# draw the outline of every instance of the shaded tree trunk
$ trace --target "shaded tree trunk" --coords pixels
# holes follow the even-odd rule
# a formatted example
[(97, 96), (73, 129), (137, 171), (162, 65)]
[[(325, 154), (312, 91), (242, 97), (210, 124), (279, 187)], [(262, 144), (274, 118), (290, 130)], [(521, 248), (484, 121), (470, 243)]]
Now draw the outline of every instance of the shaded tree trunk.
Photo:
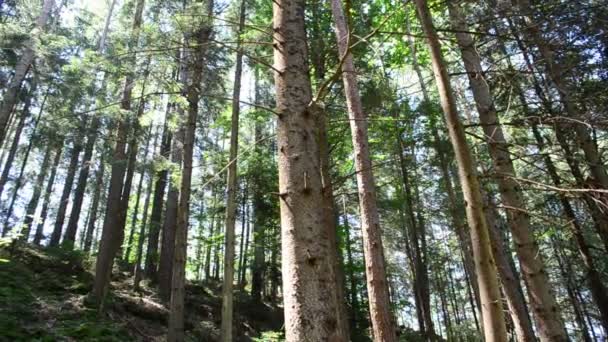
[(34, 29), (30, 38), (25, 43), (25, 47), (21, 56), (15, 68), (14, 74), (8, 86), (6, 91), (3, 95), (3, 100), (0, 106), (0, 144), (4, 141), (8, 128), (9, 119), (18, 101), (18, 96), (26, 76), (29, 71), (36, 56), (36, 49), (37, 40), (47, 24), (52, 9), (54, 5), (54, 0), (44, 0), (41, 12), (37, 18)]
[(51, 173), (45, 189), (43, 200), (43, 204), (40, 215), (34, 238), (33, 243), (39, 246), (43, 238), (43, 232), (48, 212), (49, 205), (50, 201), (50, 197), (53, 191), (53, 188), (58, 167), (61, 160), (62, 151), (63, 149), (62, 142), (59, 142), (57, 151), (55, 155), (51, 169)]
[[(127, 142), (129, 125), (126, 119), (119, 119), (116, 135), (116, 142), (113, 155), (109, 189), (107, 197), (106, 212), (95, 270), (95, 279), (92, 292), (92, 298), (101, 311), (104, 298), (107, 292), (112, 271), (114, 260), (123, 240), (124, 232), (120, 224), (123, 216), (122, 197), (127, 158), (125, 152)], [(129, 48), (130, 52), (134, 52), (137, 48), (145, 0), (137, 0)], [(135, 81), (134, 73), (128, 73), (125, 79), (125, 86), (122, 94), (121, 109), (127, 111), (131, 110), (131, 96)], [(133, 53), (131, 63), (137, 57)]]
[(99, 158), (100, 162), (98, 163), (100, 164), (96, 173), (96, 176), (94, 190), (89, 219), (85, 236), (85, 240), (83, 250), (86, 252), (90, 252), (92, 243), (93, 235), (96, 225), (97, 218), (99, 210), (98, 211), (102, 192), (104, 191), (104, 183), (103, 181), (105, 168), (105, 164), (103, 158)]
[(32, 196), (28, 204), (26, 209), (25, 218), (23, 224), (23, 233), (22, 240), (28, 241), (31, 231), (32, 224), (34, 220), (36, 210), (38, 206), (39, 200), (42, 193), (42, 189), (47, 173), (51, 159), (52, 152), (54, 147), (53, 145), (49, 144), (47, 148), (34, 185)]

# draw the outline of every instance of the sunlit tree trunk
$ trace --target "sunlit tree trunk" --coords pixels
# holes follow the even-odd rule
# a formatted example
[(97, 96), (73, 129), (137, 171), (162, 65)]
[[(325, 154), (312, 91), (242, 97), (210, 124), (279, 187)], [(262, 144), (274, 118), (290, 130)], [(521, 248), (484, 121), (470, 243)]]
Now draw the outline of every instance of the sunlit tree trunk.
[(317, 141), (318, 131), (318, 118), (323, 109), (311, 102), (312, 94), (308, 63), (307, 39), (304, 22), (305, 0), (277, 0), (273, 4), (274, 67), (279, 71), (275, 73), (277, 112), (277, 134), (279, 177), (279, 196), (281, 214), (282, 270), (286, 341), (346, 341), (335, 313), (338, 309), (337, 294), (337, 284), (327, 227), (323, 223), (323, 200), (320, 164), (320, 149)]
[(415, 0), (418, 15), (429, 46), (434, 73), (450, 137), (458, 165), (459, 176), (466, 205), (467, 219), (468, 219), (482, 307), (483, 324), (486, 341), (507, 341), (507, 336), (502, 307), (496, 267), (492, 253), (487, 223), (483, 211), (483, 202), (480, 187), (475, 168), (475, 162), (467, 143), (464, 130), (458, 114), (455, 97), (453, 92), (445, 62), (442, 54), (441, 47), (426, 0)]
[(390, 306), (381, 231), (376, 199), (374, 179), (371, 162), (367, 132), (367, 123), (358, 89), (356, 73), (352, 54), (349, 50), (350, 33), (340, 0), (332, 0), (331, 5), (334, 21), (339, 54), (342, 61), (342, 77), (348, 110), (354, 154), (361, 215), (361, 223), (366, 269), (369, 306), (374, 338), (379, 341), (396, 341), (395, 329), (393, 325), (393, 320), (390, 310)]

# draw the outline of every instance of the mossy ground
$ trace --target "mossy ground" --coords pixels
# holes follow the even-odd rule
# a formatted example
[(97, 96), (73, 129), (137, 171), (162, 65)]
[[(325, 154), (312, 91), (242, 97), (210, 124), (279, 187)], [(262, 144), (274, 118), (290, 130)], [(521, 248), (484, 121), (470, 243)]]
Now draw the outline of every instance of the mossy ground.
[[(85, 256), (77, 252), (60, 249), (45, 249), (29, 246), (20, 246), (11, 251), (0, 249), (0, 341), (164, 341), (166, 337), (167, 309), (161, 304), (152, 288), (144, 286), (141, 292), (132, 291), (131, 276), (127, 273), (118, 271), (112, 281), (112, 290), (102, 314), (86, 305), (86, 296), (92, 287), (93, 276)], [(220, 291), (216, 284), (188, 284), (186, 301), (187, 313), (186, 319), (187, 339), (194, 341), (214, 341), (219, 339), (219, 329), (221, 305)], [(239, 328), (238, 341), (260, 340), (269, 341), (278, 339), (260, 336), (280, 336), (271, 331), (280, 331), (282, 326), (282, 313), (280, 308), (267, 305), (254, 305), (246, 294), (239, 292), (236, 296), (235, 321)]]

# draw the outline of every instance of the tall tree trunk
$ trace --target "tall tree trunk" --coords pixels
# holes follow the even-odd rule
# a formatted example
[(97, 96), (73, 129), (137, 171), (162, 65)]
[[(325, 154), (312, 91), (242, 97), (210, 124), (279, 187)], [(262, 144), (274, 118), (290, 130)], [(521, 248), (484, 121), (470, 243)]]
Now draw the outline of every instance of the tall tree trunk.
[[(452, 28), (456, 31), (456, 36), (470, 84), (492, 160), (503, 204), (507, 209), (508, 223), (515, 243), (515, 247), (522, 269), (523, 276), (530, 295), (531, 305), (536, 321), (540, 337), (542, 341), (567, 340), (566, 332), (545, 267), (542, 255), (532, 233), (530, 225), (530, 218), (525, 210), (526, 206), (521, 187), (515, 179), (517, 177), (509, 149), (509, 144), (506, 140), (496, 110), (491, 90), (485, 79), (480, 57), (466, 25), (465, 20), (458, 3), (453, 1), (448, 4)], [(520, 325), (517, 330), (519, 339), (523, 341), (535, 341), (533, 330), (528, 327)], [(525, 320), (518, 319), (519, 324)]]
[[(148, 242), (146, 250), (146, 256), (144, 264), (144, 270), (147, 277), (154, 279), (157, 273), (158, 255), (158, 250), (161, 222), (164, 198), (167, 182), (168, 170), (165, 168), (155, 173), (154, 196), (152, 202), (152, 211), (150, 216), (150, 220), (148, 238)], [(172, 104), (167, 104), (167, 117), (163, 129), (160, 154), (163, 159), (168, 159), (171, 151), (171, 144), (172, 136), (167, 122), (169, 114), (172, 109)]]
[(459, 176), (465, 200), (467, 204), (466, 209), (468, 219), (482, 307), (483, 324), (486, 341), (507, 341), (507, 334), (502, 309), (497, 273), (492, 253), (487, 224), (483, 211), (483, 202), (480, 187), (475, 168), (475, 162), (467, 143), (464, 130), (458, 114), (455, 97), (450, 82), (445, 62), (441, 51), (441, 47), (426, 0), (415, 0), (418, 15), (430, 48), (433, 69), (439, 92), (442, 107), (458, 165)]
[(83, 247), (84, 252), (90, 252), (92, 243), (93, 235), (96, 225), (97, 218), (98, 214), (101, 195), (104, 190), (104, 183), (103, 181), (104, 177), (105, 165), (104, 161), (101, 156), (99, 159), (99, 166), (96, 175), (95, 183), (92, 202), (90, 211), (90, 215), (85, 236), (84, 249)]
[(347, 339), (336, 316), (339, 306), (337, 292), (337, 283), (332, 254), (335, 247), (330, 245), (327, 228), (321, 219), (324, 214), (320, 164), (320, 149), (317, 141), (319, 116), (322, 109), (312, 101), (312, 94), (308, 63), (308, 55), (304, 22), (305, 0), (278, 0), (273, 3), (274, 51), (274, 65), (280, 72), (275, 72), (276, 97), (278, 118), (277, 129), (277, 143), (279, 151), (279, 193), (282, 233), (282, 270), (286, 341), (343, 341)]
[(177, 214), (177, 223), (175, 227), (175, 240), (172, 272), (170, 310), (167, 341), (172, 342), (180, 342), (184, 340), (184, 307), (187, 248), (187, 242), (189, 219), (194, 146), (196, 138), (196, 127), (201, 91), (201, 83), (203, 75), (203, 62), (205, 51), (205, 45), (211, 37), (212, 31), (212, 21), (214, 5), (214, 0), (206, 0), (206, 8), (205, 15), (196, 30), (190, 37), (196, 45), (192, 52), (185, 55), (188, 63), (188, 81), (185, 88), (188, 105), (187, 117), (184, 123), (183, 144), (183, 164), (179, 194), (179, 202)]
[(349, 272), (348, 275), (350, 288), (349, 291), (349, 295), (351, 310), (351, 326), (356, 329), (357, 325), (357, 316), (360, 309), (360, 306), (357, 293), (357, 281), (355, 277), (354, 270), (354, 265), (350, 234), (351, 228), (348, 219), (348, 214), (346, 202), (346, 196), (344, 195), (342, 196), (343, 212), (342, 211), (343, 219), (343, 224), (345, 235), (345, 241), (344, 241), (346, 250), (347, 262)]
[[(101, 310), (109, 285), (114, 259), (123, 241), (124, 231), (120, 225), (122, 216), (122, 197), (127, 158), (125, 152), (129, 129), (127, 119), (119, 119), (116, 135), (116, 141), (112, 163), (110, 182), (107, 198), (106, 212), (95, 270), (95, 280), (93, 285), (92, 296), (95, 303)], [(137, 0), (129, 48), (129, 52), (132, 53), (132, 63), (136, 57), (134, 52), (137, 48), (145, 0)], [(135, 84), (135, 76), (130, 71), (125, 78), (125, 86), (122, 94), (121, 109), (127, 111), (131, 110), (131, 98), (133, 88)]]
[(42, 163), (39, 168), (39, 170), (34, 186), (31, 199), (28, 204), (26, 209), (25, 218), (23, 224), (23, 233), (22, 240), (28, 241), (31, 231), (32, 224), (34, 220), (35, 213), (38, 206), (39, 201), (44, 183), (51, 160), (51, 156), (54, 148), (53, 144), (49, 144), (44, 155)]
[(80, 168), (77, 185), (74, 193), (74, 197), (70, 216), (63, 241), (64, 245), (66, 243), (69, 248), (72, 248), (74, 244), (79, 222), (82, 205), (89, 175), (89, 171), (97, 137), (98, 131), (100, 124), (100, 118), (95, 115), (89, 128), (89, 134), (87, 139), (87, 143), (84, 149), (84, 154), (82, 160), (82, 167)]
[[(135, 206), (131, 218), (131, 227), (128, 240), (127, 241), (127, 249), (122, 259), (128, 264), (131, 252), (134, 236), (135, 231), (137, 224), (137, 219), (139, 212), (139, 208), (144, 178), (145, 178), (146, 170), (142, 169), (137, 189)], [(152, 125), (150, 125), (148, 135), (144, 149), (144, 155), (142, 165), (143, 168), (147, 167), (149, 149), (149, 145), (152, 133)], [(155, 140), (153, 144), (155, 148), (157, 141)]]
[(4, 141), (8, 128), (9, 119), (18, 101), (18, 96), (26, 76), (29, 71), (36, 56), (36, 50), (37, 41), (41, 33), (45, 30), (52, 8), (54, 5), (54, 0), (44, 0), (41, 12), (37, 18), (35, 26), (31, 33), (30, 37), (25, 43), (25, 47), (21, 56), (15, 68), (15, 71), (6, 91), (3, 95), (3, 100), (0, 106), (0, 144)]
[(57, 246), (59, 243), (62, 235), (65, 216), (69, 202), (69, 197), (72, 192), (73, 184), (79, 160), (80, 154), (82, 150), (82, 144), (81, 137), (75, 137), (69, 164), (62, 194), (60, 200), (53, 231), (51, 235), (49, 246)]
[(233, 342), (233, 295), (234, 273), (235, 243), (235, 226), (237, 211), (237, 205), (236, 200), (238, 188), (237, 171), (237, 165), (240, 105), (241, 80), (242, 74), (243, 55), (240, 35), (243, 33), (246, 16), (246, 4), (245, 0), (241, 0), (240, 8), (237, 45), (232, 103), (231, 128), (229, 158), (229, 164), (227, 174), (227, 190), (226, 203), (224, 267), (222, 293), (222, 311), (220, 335), (224, 342)]
[(367, 123), (358, 89), (356, 73), (352, 54), (349, 50), (350, 33), (340, 0), (332, 0), (331, 5), (334, 21), (339, 54), (342, 59), (342, 77), (348, 110), (355, 160), (355, 165), (361, 215), (361, 227), (364, 246), (368, 293), (368, 299), (374, 338), (380, 341), (397, 341), (390, 308), (382, 238), (376, 199), (374, 179), (371, 162), (367, 132)]
[[(531, 40), (537, 46), (546, 67), (546, 73), (555, 86), (565, 110), (569, 117), (573, 119), (577, 119), (581, 117), (581, 110), (572, 97), (573, 87), (567, 78), (566, 72), (561, 64), (555, 61), (553, 47), (543, 38), (538, 24), (533, 17), (534, 13), (531, 4), (529, 0), (512, 0), (513, 4), (523, 18), (525, 25), (524, 29), (526, 33)], [(597, 147), (586, 125), (577, 123), (573, 127), (577, 142), (584, 155), (591, 174), (596, 182), (604, 189), (608, 189), (608, 174), (604, 165)]]
[(55, 155), (51, 169), (51, 173), (45, 189), (43, 200), (43, 204), (40, 215), (39, 220), (34, 237), (33, 243), (39, 246), (43, 238), (43, 232), (48, 212), (49, 205), (50, 201), (50, 197), (53, 192), (53, 188), (58, 167), (61, 160), (62, 151), (63, 149), (62, 142), (59, 142), (57, 151)]
[(20, 140), (22, 132), (25, 126), (27, 119), (30, 115), (30, 108), (31, 98), (34, 94), (30, 94), (24, 105), (22, 112), (16, 125), (15, 131), (11, 145), (2, 170), (2, 174), (0, 176), (0, 199), (2, 195), (4, 190), (4, 189), (9, 177), (11, 168), (19, 147)]

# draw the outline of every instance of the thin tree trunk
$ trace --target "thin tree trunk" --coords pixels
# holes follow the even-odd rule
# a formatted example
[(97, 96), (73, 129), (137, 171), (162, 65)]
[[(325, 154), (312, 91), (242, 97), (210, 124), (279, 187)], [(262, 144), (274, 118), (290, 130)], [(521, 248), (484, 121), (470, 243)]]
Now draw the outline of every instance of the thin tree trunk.
[(237, 211), (237, 205), (236, 200), (238, 188), (237, 169), (238, 142), (239, 128), (240, 100), (243, 54), (241, 47), (241, 40), (240, 36), (243, 32), (244, 28), (247, 8), (245, 0), (241, 0), (240, 8), (237, 44), (232, 104), (231, 128), (229, 158), (229, 164), (227, 174), (227, 191), (226, 202), (225, 235), (224, 267), (222, 293), (222, 304), (220, 336), (224, 342), (233, 342), (233, 295), (234, 273), (235, 243), (235, 226)]
[(286, 341), (345, 341), (348, 337), (343, 335), (336, 313), (339, 308), (333, 252), (335, 247), (331, 243), (327, 228), (323, 223), (324, 211), (320, 164), (320, 149), (317, 141), (319, 116), (322, 109), (311, 101), (312, 97), (304, 19), (305, 0), (278, 0), (273, 3), (274, 47), (274, 66), (282, 72), (275, 73), (276, 96), (278, 117), (277, 134), (279, 177), (279, 195), (281, 218), (282, 270)]
[[(532, 233), (530, 225), (530, 218), (525, 210), (526, 206), (521, 187), (515, 180), (517, 176), (509, 151), (509, 144), (506, 140), (496, 110), (490, 88), (485, 79), (480, 56), (475, 48), (475, 44), (466, 26), (465, 19), (457, 3), (453, 1), (448, 4), (452, 27), (456, 32), (456, 37), (477, 107), (480, 119), (492, 159), (503, 204), (507, 209), (508, 222), (515, 244), (517, 254), (522, 268), (522, 272), (530, 295), (531, 305), (536, 321), (541, 341), (566, 340), (566, 332), (545, 267), (542, 255)], [(535, 341), (534, 333), (524, 317), (516, 317), (517, 334), (520, 341)], [(504, 279), (503, 284), (507, 285), (510, 280)], [(524, 314), (518, 310), (512, 313)]]
[(83, 247), (84, 252), (90, 252), (92, 243), (93, 235), (96, 225), (97, 218), (99, 210), (98, 211), (101, 195), (104, 190), (103, 178), (104, 178), (105, 165), (104, 161), (101, 156), (99, 159), (99, 167), (96, 173), (96, 177), (94, 189), (93, 198), (90, 211), (91, 211), (90, 217), (89, 219), (85, 236), (84, 249)]
[[(137, 224), (137, 219), (139, 212), (139, 208), (144, 179), (146, 173), (144, 168), (141, 173), (137, 189), (135, 207), (132, 214), (131, 219), (131, 227), (127, 244), (127, 248), (125, 253), (122, 259), (128, 264), (131, 252), (134, 236), (135, 231)], [(152, 124), (149, 129), (148, 136), (146, 140), (146, 144), (144, 148), (144, 155), (142, 164), (145, 168), (147, 166), (149, 145), (151, 137), (152, 131)], [(153, 146), (155, 147), (157, 143), (155, 139)]]
[[(112, 163), (110, 182), (107, 198), (106, 212), (95, 270), (95, 280), (93, 285), (92, 296), (96, 305), (102, 310), (104, 301), (109, 285), (114, 259), (123, 241), (124, 231), (120, 225), (122, 216), (122, 197), (127, 158), (125, 152), (129, 127), (126, 119), (120, 119), (118, 125), (116, 136), (116, 141)], [(129, 52), (135, 52), (137, 48), (145, 0), (137, 0), (129, 48)], [(122, 94), (121, 109), (127, 111), (131, 110), (131, 97), (133, 88), (135, 84), (135, 78), (133, 73), (128, 73), (125, 79), (125, 86)], [(133, 53), (131, 63), (137, 56)]]
[[(154, 196), (152, 202), (152, 211), (150, 217), (148, 240), (144, 265), (144, 272), (148, 278), (155, 279), (157, 273), (158, 257), (158, 250), (161, 222), (164, 198), (167, 182), (168, 170), (165, 168), (156, 173), (155, 177)], [(172, 135), (167, 123), (168, 117), (172, 109), (172, 105), (168, 103), (165, 123), (163, 129), (160, 154), (163, 159), (168, 159), (171, 151), (171, 145)]]
[(52, 152), (54, 147), (52, 144), (49, 144), (47, 148), (35, 182), (33, 191), (32, 196), (28, 204), (26, 209), (25, 218), (23, 224), (23, 233), (22, 240), (28, 242), (31, 231), (32, 224), (34, 220), (40, 197), (51, 159)]
[(65, 216), (69, 202), (69, 198), (71, 193), (80, 155), (83, 146), (80, 137), (75, 137), (69, 164), (62, 194), (60, 200), (53, 232), (52, 232), (49, 246), (57, 246), (59, 243), (62, 235)]
[(100, 120), (98, 116), (95, 116), (89, 128), (89, 133), (84, 151), (82, 162), (82, 166), (79, 173), (77, 185), (74, 193), (74, 197), (70, 216), (63, 241), (63, 243), (68, 243), (68, 247), (73, 246), (77, 231), (83, 201), (89, 175), (89, 171), (97, 137), (99, 126), (100, 128)]
[(203, 75), (203, 61), (205, 50), (205, 45), (210, 39), (212, 32), (211, 19), (213, 15), (214, 0), (207, 0), (205, 12), (206, 16), (191, 37), (196, 45), (192, 52), (185, 55), (188, 63), (189, 80), (186, 84), (186, 98), (188, 102), (188, 110), (186, 119), (184, 123), (183, 144), (183, 164), (179, 194), (179, 202), (177, 214), (177, 223), (175, 227), (175, 236), (171, 288), (170, 309), (167, 341), (172, 342), (180, 342), (184, 340), (184, 296), (187, 250), (187, 239), (188, 233), (194, 146), (196, 138), (196, 127), (201, 89), (201, 83)]
[(466, 203), (467, 220), (468, 219), (481, 300), (484, 331), (486, 341), (506, 341), (507, 337), (496, 270), (489, 237), (488, 226), (483, 213), (483, 202), (479, 183), (475, 169), (475, 162), (466, 141), (464, 129), (459, 117), (455, 99), (441, 50), (441, 46), (436, 32), (426, 0), (415, 0), (419, 18), (430, 48), (432, 62), (441, 102), (458, 165), (459, 177)]
[(43, 231), (47, 216), (50, 201), (50, 197), (53, 192), (53, 188), (55, 179), (57, 172), (58, 167), (61, 160), (62, 151), (63, 149), (62, 142), (59, 142), (57, 151), (55, 155), (51, 169), (51, 173), (48, 181), (46, 186), (43, 200), (43, 204), (40, 215), (39, 222), (37, 226), (34, 238), (33, 243), (39, 246), (43, 238)]
[(397, 341), (392, 315), (391, 316), (381, 230), (376, 200), (374, 177), (372, 172), (367, 131), (367, 123), (358, 89), (356, 73), (352, 54), (349, 50), (350, 33), (340, 0), (332, 0), (331, 5), (334, 21), (339, 54), (342, 59), (342, 77), (348, 110), (355, 160), (355, 165), (361, 214), (361, 223), (366, 269), (369, 306), (374, 338), (379, 341)]
[(24, 105), (23, 109), (16, 126), (15, 131), (11, 145), (2, 170), (2, 174), (0, 176), (0, 199), (2, 195), (4, 190), (4, 189), (9, 177), (13, 162), (17, 153), (19, 145), (22, 132), (28, 117), (30, 116), (30, 106), (31, 98), (34, 94), (30, 94)]
[(6, 91), (3, 95), (3, 100), (0, 106), (0, 144), (4, 141), (8, 128), (8, 123), (14, 108), (18, 101), (18, 96), (26, 76), (29, 71), (36, 56), (35, 50), (39, 36), (45, 30), (52, 8), (54, 5), (54, 0), (44, 0), (41, 12), (37, 18), (35, 26), (31, 33), (31, 37), (25, 43), (25, 47), (21, 56), (15, 68), (15, 71)]

